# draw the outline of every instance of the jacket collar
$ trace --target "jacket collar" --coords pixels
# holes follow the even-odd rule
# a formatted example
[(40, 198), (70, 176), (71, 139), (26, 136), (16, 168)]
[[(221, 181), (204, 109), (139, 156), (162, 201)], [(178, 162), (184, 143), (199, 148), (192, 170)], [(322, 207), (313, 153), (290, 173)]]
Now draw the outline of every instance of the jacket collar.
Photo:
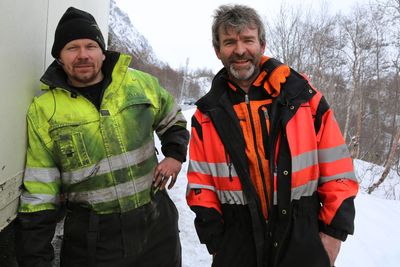
[[(49, 89), (59, 87), (67, 90), (73, 92), (75, 92), (73, 88), (71, 88), (67, 81), (67, 75), (59, 64), (55, 59), (47, 69), (41, 78), (40, 81), (45, 85), (43, 89)], [(105, 51), (106, 57), (103, 64), (102, 69), (104, 76), (104, 80), (105, 78), (108, 85), (111, 81), (111, 76), (114, 68), (119, 59), (121, 54), (117, 52), (111, 51)]]
[(227, 94), (228, 77), (227, 70), (223, 67), (214, 77), (211, 86), (211, 88), (207, 94), (201, 98), (196, 102), (197, 107), (203, 112), (212, 109), (216, 106), (217, 106), (222, 96), (223, 95)]
[[(305, 89), (310, 90), (311, 88), (308, 84), (307, 80), (301, 75), (276, 59), (263, 56), (261, 62), (260, 73), (253, 83), (253, 86), (262, 87), (273, 97), (278, 99), (281, 104), (286, 106), (296, 100), (298, 103), (307, 101), (311, 96), (315, 94), (315, 90), (312, 94), (304, 94)], [(222, 103), (223, 97), (227, 97), (227, 91), (232, 89), (232, 85), (235, 86), (229, 79), (227, 70), (223, 67), (215, 76), (212, 83), (210, 91), (196, 103), (197, 107), (203, 112), (205, 112), (215, 108)]]
[[(271, 96), (276, 97), (280, 92), (280, 83), (284, 83), (286, 79), (290, 72), (289, 67), (274, 59), (264, 56), (263, 56), (261, 60), (260, 67), (260, 73), (257, 77), (253, 83), (253, 86), (259, 87), (263, 87)], [(239, 87), (232, 82), (229, 78), (226, 68), (222, 68), (215, 76), (212, 82), (211, 88), (209, 92), (196, 103), (196, 104), (200, 110), (205, 111), (217, 106), (220, 102), (222, 96), (227, 94), (227, 90), (235, 90)], [(279, 72), (276, 70), (280, 70)]]

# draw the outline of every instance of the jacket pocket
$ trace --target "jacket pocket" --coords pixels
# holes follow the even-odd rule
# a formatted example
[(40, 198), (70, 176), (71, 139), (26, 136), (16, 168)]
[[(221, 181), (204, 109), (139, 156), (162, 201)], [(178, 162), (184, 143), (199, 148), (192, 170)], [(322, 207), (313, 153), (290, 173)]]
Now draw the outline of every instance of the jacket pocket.
[(118, 112), (115, 118), (117, 123), (123, 126), (124, 130), (121, 133), (123, 140), (127, 140), (129, 142), (135, 142), (132, 137), (132, 135), (138, 137), (140, 139), (146, 136), (146, 138), (151, 135), (153, 130), (154, 116), (154, 111), (153, 106), (149, 99), (143, 98), (133, 100), (127, 100), (118, 110)]
[(291, 225), (285, 241), (283, 245), (280, 249), (279, 258), (279, 267), (305, 266), (310, 267), (329, 267), (330, 263), (328, 255), (322, 244), (319, 234), (318, 219), (316, 211), (308, 209), (298, 209), (298, 207), (294, 207), (292, 211), (293, 216)]
[(227, 266), (232, 267), (240, 267), (244, 266), (249, 267), (257, 267), (256, 259), (257, 259), (256, 253), (256, 249), (254, 243), (254, 239), (251, 230), (249, 233), (248, 229), (244, 229), (237, 224), (225, 227), (225, 231), (220, 244), (219, 249), (215, 255), (213, 260), (212, 267), (223, 267)]
[(126, 109), (134, 108), (138, 109), (151, 107), (150, 106), (152, 105), (151, 101), (147, 98), (143, 97), (138, 97), (136, 98), (130, 98), (125, 100), (125, 101), (120, 107), (118, 111), (118, 113), (119, 113)]
[(82, 132), (72, 132), (70, 133), (61, 133), (55, 138), (54, 143), (55, 151), (58, 158), (59, 163), (63, 171), (72, 170), (84, 166), (90, 165), (91, 161), (87, 151)]

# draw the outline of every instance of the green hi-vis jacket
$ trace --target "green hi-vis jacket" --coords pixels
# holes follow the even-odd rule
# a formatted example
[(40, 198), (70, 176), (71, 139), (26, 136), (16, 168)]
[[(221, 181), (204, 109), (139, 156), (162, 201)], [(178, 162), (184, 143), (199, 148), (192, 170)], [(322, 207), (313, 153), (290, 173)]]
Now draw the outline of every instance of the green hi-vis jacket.
[(181, 161), (185, 161), (188, 136), (186, 121), (172, 96), (158, 84), (157, 79), (148, 74), (128, 68), (131, 58), (126, 55), (107, 51), (102, 73), (112, 81), (104, 91), (99, 111), (87, 98), (75, 92), (67, 85), (65, 74), (55, 61), (49, 68), (41, 79), (44, 84), (45, 93), (34, 99), (27, 114), (28, 138), (27, 159), (19, 212), (29, 212), (56, 209), (60, 203), (60, 195), (63, 195), (68, 202), (87, 207), (101, 214), (129, 211), (150, 202), (154, 169), (157, 163), (153, 133), (156, 132), (161, 141), (163, 154)]

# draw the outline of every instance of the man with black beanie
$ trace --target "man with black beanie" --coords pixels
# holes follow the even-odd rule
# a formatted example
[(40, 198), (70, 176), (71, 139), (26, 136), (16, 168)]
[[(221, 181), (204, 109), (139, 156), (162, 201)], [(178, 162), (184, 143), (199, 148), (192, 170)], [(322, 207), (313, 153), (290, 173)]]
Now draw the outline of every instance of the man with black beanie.
[[(148, 74), (129, 68), (130, 56), (106, 50), (104, 39), (93, 16), (85, 11), (70, 7), (61, 18), (56, 29), (54, 42), (51, 53), (55, 59), (42, 76), (43, 90), (41, 95), (34, 98), (27, 115), (28, 131), (27, 157), (16, 227), (17, 258), (20, 266), (50, 266), (54, 256), (51, 241), (62, 210), (66, 210), (63, 242), (61, 252), (61, 266), (181, 266), (181, 250), (178, 231), (178, 215), (176, 207), (167, 194), (165, 187), (172, 188), (186, 156), (189, 135), (186, 129), (186, 121), (172, 96), (158, 84), (157, 79)], [(160, 139), (165, 158), (158, 163), (153, 136), (155, 131)]]
[(69, 7), (60, 20), (56, 29), (54, 41), (51, 53), (54, 58), (59, 58), (60, 52), (64, 46), (68, 43), (73, 40), (80, 39), (90, 39), (96, 41), (100, 47), (103, 52), (105, 51), (105, 42), (101, 32), (94, 18), (91, 14), (75, 8), (73, 7)]

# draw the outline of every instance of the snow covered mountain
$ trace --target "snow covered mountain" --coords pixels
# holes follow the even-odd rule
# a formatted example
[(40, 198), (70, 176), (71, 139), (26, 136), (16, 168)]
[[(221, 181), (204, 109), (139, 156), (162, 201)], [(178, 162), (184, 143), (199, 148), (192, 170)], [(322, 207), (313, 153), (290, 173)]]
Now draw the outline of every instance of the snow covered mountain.
[(166, 64), (157, 59), (157, 57), (147, 39), (133, 26), (127, 13), (126, 13), (117, 6), (114, 0), (111, 0), (110, 14), (109, 19), (109, 40), (110, 48), (119, 48), (117, 50), (134, 56), (141, 59), (145, 62), (162, 67)]
[(109, 23), (109, 32), (108, 49), (121, 52), (132, 56), (132, 67), (136, 68), (154, 75), (160, 80), (160, 84), (172, 93), (180, 102), (185, 98), (192, 98), (197, 99), (209, 90), (213, 76), (212, 72), (208, 70), (175, 70), (170, 67), (168, 63), (159, 60), (151, 45), (146, 38), (132, 23), (127, 13), (122, 10), (116, 3), (115, 0), (111, 0)]

